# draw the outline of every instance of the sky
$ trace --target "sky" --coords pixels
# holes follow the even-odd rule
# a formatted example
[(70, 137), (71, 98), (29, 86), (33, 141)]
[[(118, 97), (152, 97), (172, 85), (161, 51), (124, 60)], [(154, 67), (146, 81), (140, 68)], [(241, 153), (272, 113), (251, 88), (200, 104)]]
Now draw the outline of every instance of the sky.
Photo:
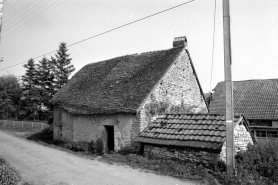
[[(5, 61), (0, 63), (0, 76), (10, 74), (18, 76), (24, 75), (25, 71), (21, 64), (4, 70), (4, 68), (24, 62), (32, 58), (43, 55), (48, 58), (54, 54), (44, 55), (57, 49), (60, 42), (65, 42), (69, 45), (122, 25), (180, 4), (190, 0), (116, 0), (4, 0), (0, 49), (0, 57), (4, 56)], [(213, 46), (214, 0), (196, 0), (192, 2), (147, 19), (69, 47), (68, 52), (76, 69), (74, 73), (87, 64), (129, 54), (168, 49), (172, 47), (173, 38), (186, 35), (188, 42), (188, 49), (204, 92), (208, 92), (219, 82), (224, 80), (223, 20), (222, 9), (222, 0), (216, 0), (215, 38), (214, 55), (212, 51)], [(245, 0), (235, 1), (230, 1), (231, 25), (232, 67), (232, 77), (234, 81), (253, 79), (267, 79), (278, 78), (278, 0)], [(212, 82), (211, 77), (212, 55), (213, 59)]]

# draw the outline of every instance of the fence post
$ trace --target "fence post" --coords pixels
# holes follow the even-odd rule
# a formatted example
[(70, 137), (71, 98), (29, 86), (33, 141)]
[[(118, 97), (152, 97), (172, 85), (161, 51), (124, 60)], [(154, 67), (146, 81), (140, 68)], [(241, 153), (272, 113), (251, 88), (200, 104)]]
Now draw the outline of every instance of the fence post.
[(6, 121), (8, 120), (5, 120), (4, 125), (6, 128)]
[(42, 131), (44, 127), (43, 124), (43, 123), (41, 123), (42, 125)]
[(32, 129), (33, 127), (33, 121), (32, 123)]
[(14, 126), (14, 120), (13, 122), (13, 128)]
[(22, 129), (24, 127), (23, 122), (22, 120)]

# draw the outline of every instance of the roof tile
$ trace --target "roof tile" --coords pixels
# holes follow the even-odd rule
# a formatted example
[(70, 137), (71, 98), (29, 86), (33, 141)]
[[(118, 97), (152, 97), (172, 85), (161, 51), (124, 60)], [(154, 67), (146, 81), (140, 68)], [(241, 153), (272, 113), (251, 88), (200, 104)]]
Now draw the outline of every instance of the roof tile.
[[(270, 79), (264, 80), (259, 80), (234, 81), (233, 84), (234, 106), (235, 113), (244, 115), (246, 119), (260, 119), (277, 120), (278, 118), (278, 79)], [(217, 84), (214, 90), (210, 104), (210, 109), (211, 113), (225, 114), (225, 82), (221, 82)]]
[[(163, 127), (159, 124), (155, 125), (154, 122), (150, 123), (148, 127), (142, 132), (138, 135), (140, 136), (134, 140), (146, 143), (154, 143), (163, 145), (167, 145), (182, 146), (202, 148), (219, 149), (222, 145), (225, 139), (226, 128), (225, 125), (225, 116), (216, 114), (173, 114), (171, 115), (169, 114), (160, 120), (165, 124)], [(235, 117), (235, 121), (246, 120), (241, 117)], [(247, 126), (247, 124), (244, 125)]]

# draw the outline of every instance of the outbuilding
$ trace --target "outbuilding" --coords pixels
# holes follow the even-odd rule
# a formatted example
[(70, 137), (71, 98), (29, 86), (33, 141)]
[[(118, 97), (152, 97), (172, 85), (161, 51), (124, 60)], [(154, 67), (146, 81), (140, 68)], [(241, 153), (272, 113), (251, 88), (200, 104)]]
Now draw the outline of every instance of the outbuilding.
[[(225, 116), (218, 114), (167, 114), (157, 117), (156, 120), (149, 124), (147, 128), (142, 132), (139, 135), (135, 140), (136, 142), (140, 142), (143, 149), (144, 156), (145, 155), (157, 158), (169, 159), (174, 158), (182, 160), (187, 160), (195, 162), (216, 164), (219, 161), (226, 161), (226, 129)], [(236, 115), (234, 118), (234, 130), (235, 152), (243, 151), (247, 149), (247, 145), (256, 143), (256, 142), (245, 119), (242, 115)]]
[(99, 62), (88, 64), (75, 74), (53, 98), (54, 108), (53, 133), (54, 139), (58, 140), (80, 142), (89, 142), (93, 140), (102, 139), (104, 143), (106, 152), (112, 150), (117, 151), (122, 147), (128, 145), (147, 126), (151, 119), (151, 108), (154, 102), (158, 105), (167, 105), (171, 106), (184, 105), (194, 107), (196, 111), (201, 110), (207, 113), (207, 107), (199, 81), (187, 48), (187, 41), (186, 37), (179, 37), (174, 39), (173, 47), (169, 49), (163, 50), (123, 56)]

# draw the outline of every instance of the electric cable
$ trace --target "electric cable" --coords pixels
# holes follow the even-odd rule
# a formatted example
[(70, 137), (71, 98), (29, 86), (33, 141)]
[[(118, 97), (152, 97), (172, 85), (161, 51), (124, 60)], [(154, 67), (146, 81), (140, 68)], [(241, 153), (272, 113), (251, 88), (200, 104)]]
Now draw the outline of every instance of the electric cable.
[[(17, 27), (19, 28), (13, 31), (8, 34), (9, 37), (8, 38), (4, 38), (3, 41), (7, 40), (12, 37), (18, 33), (22, 30), (24, 29), (31, 24), (35, 22), (48, 13), (53, 10), (57, 7), (59, 6), (67, 0), (63, 0), (65, 1), (60, 1), (60, 2), (60, 4), (59, 4), (52, 9), (48, 11), (43, 14), (40, 14), (40, 16), (34, 17), (32, 18), (38, 18), (32, 21), (27, 23), (23, 28), (19, 27)], [(41, 13), (47, 10), (54, 5), (59, 2), (59, 1), (57, 1), (53, 3), (45, 9)], [(5, 37), (7, 37), (6, 35)]]
[(213, 23), (214, 21), (213, 26), (213, 39), (212, 50), (212, 54), (211, 69), (210, 84), (209, 92), (211, 92), (211, 87), (213, 74), (213, 70), (214, 56), (215, 39), (215, 30), (216, 14), (216, 0), (215, 0), (214, 7), (214, 19)]
[(7, 22), (12, 19), (14, 18), (12, 17), (14, 17), (20, 13), (24, 11), (22, 10), (24, 10), (28, 7), (30, 7), (28, 6), (32, 4), (34, 0), (32, 2), (27, 5), (20, 11), (15, 14), (5, 21)]
[[(190, 3), (195, 1), (196, 0), (192, 0), (185, 2), (175, 6), (169, 8), (155, 13), (142, 18), (136, 20), (122, 25), (109, 30), (103, 32), (87, 38), (76, 42), (71, 44), (67, 46), (68, 48), (75, 45), (86, 41), (100, 36), (105, 34), (119, 29), (130, 25), (146, 19), (154, 16), (168, 11), (179, 7)], [(23, 64), (24, 63), (28, 62), (29, 61), (26, 61), (22, 62), (9, 66), (5, 68), (0, 69), (0, 71)], [(38, 58), (43, 57), (52, 53), (56, 52), (58, 50), (54, 50), (36, 57), (32, 58), (34, 60)]]
[[(13, 21), (9, 22), (6, 23), (8, 24), (4, 24), (9, 28), (7, 30), (11, 28), (11, 27), (17, 24), (23, 20), (29, 15), (27, 14), (27, 16), (22, 16), (25, 15), (25, 14), (31, 12), (29, 11), (33, 9), (31, 8), (34, 8), (38, 5), (44, 1), (42, 0), (39, 2), (33, 6), (27, 11), (23, 13), (19, 19), (19, 22), (17, 19)], [(46, 3), (43, 4), (43, 5), (47, 3), (47, 0)], [(15, 21), (15, 24), (13, 24), (12, 23), (14, 23)], [(11, 26), (8, 25), (11, 25), (11, 24), (13, 25)]]

